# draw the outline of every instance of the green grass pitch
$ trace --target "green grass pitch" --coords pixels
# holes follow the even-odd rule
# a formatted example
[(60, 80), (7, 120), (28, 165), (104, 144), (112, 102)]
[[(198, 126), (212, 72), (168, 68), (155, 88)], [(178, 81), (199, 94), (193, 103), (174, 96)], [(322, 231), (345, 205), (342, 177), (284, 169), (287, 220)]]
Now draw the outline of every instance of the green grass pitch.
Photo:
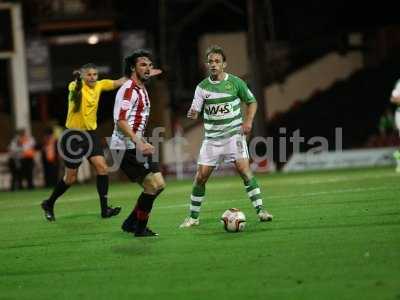
[[(258, 175), (266, 206), (275, 217), (272, 223), (259, 223), (247, 197), (239, 177), (212, 178), (207, 186), (206, 199), (202, 206), (200, 227), (188, 229), (177, 228), (188, 212), (188, 201), (191, 190), (191, 181), (170, 181), (155, 205), (149, 226), (161, 235), (156, 238), (136, 238), (120, 230), (120, 224), (131, 209), (140, 191), (139, 186), (125, 182), (111, 182), (109, 193), (112, 205), (120, 205), (124, 208), (119, 216), (105, 220), (100, 219), (98, 202), (95, 184), (73, 186), (57, 203), (55, 224), (44, 220), (39, 204), (49, 194), (49, 190), (22, 191), (16, 193), (0, 192), (0, 299), (277, 299), (359, 299), (400, 300), (400, 176), (391, 168), (364, 169), (287, 174)], [(220, 214), (232, 206), (243, 210), (247, 217), (247, 227), (243, 233), (225, 233), (219, 221)]]

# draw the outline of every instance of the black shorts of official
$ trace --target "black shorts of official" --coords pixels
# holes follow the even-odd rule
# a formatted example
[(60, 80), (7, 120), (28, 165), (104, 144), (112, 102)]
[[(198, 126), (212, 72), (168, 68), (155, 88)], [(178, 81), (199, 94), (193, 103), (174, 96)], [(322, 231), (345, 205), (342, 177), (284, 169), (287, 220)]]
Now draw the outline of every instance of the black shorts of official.
[(141, 155), (137, 155), (136, 149), (130, 149), (128, 150), (112, 150), (115, 151), (125, 151), (120, 167), (120, 168), (132, 182), (142, 183), (147, 175), (150, 173), (156, 173), (160, 172), (160, 167), (158, 161), (154, 161), (154, 156), (150, 155), (144, 157)]
[(95, 131), (84, 131), (68, 129), (63, 132), (63, 133), (59, 140), (58, 149), (60, 155), (63, 160), (65, 165), (67, 168), (76, 169), (80, 166), (84, 157), (89, 158), (93, 156), (104, 156), (104, 154), (100, 139)]

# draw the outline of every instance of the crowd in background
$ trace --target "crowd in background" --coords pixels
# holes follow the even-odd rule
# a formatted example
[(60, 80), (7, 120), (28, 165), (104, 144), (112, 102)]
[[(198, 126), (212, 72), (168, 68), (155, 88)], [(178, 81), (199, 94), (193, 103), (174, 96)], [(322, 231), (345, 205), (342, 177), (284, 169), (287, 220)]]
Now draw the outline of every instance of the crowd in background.
[(57, 138), (52, 128), (49, 127), (45, 129), (43, 137), (40, 141), (36, 141), (34, 137), (29, 134), (25, 129), (18, 129), (10, 143), (8, 148), (9, 154), (8, 165), (11, 176), (10, 188), (12, 191), (26, 188), (27, 189), (35, 189), (34, 180), (35, 157), (40, 151), (41, 162), (43, 170), (45, 187), (51, 187), (55, 185), (58, 179), (59, 167), (59, 161), (57, 151)]

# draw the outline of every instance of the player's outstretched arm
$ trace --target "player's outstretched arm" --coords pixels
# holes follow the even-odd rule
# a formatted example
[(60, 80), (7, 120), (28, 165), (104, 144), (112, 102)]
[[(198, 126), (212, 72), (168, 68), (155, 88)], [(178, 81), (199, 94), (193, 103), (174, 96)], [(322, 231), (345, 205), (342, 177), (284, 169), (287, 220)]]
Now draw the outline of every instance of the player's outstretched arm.
[[(129, 79), (125, 76), (113, 81), (113, 85), (114, 89), (118, 88), (124, 84), (124, 83)], [(151, 69), (150, 73), (150, 77), (156, 76), (161, 74), (162, 72), (162, 70), (160, 69)]]
[(150, 72), (150, 77), (156, 76), (161, 74), (163, 71), (160, 69), (151, 69)]
[(118, 88), (124, 84), (128, 79), (127, 77), (122, 77), (118, 79), (113, 81), (113, 87), (114, 89)]

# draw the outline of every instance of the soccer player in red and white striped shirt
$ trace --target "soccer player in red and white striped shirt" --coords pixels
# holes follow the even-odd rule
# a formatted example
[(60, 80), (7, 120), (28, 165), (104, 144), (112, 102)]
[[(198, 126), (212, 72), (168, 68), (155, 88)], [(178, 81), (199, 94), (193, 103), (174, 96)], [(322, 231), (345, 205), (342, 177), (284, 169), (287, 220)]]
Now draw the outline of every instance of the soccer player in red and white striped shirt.
[[(119, 89), (116, 96), (114, 108), (114, 124), (115, 124), (110, 146), (111, 150), (117, 152), (124, 151), (120, 167), (132, 182), (137, 182), (143, 187), (143, 191), (139, 197), (133, 210), (122, 225), (122, 229), (127, 232), (134, 233), (135, 236), (154, 236), (158, 235), (147, 227), (149, 216), (155, 199), (161, 193), (165, 186), (165, 182), (159, 168), (159, 163), (155, 160), (153, 156), (155, 149), (151, 144), (147, 143), (143, 136), (150, 113), (150, 100), (144, 83), (154, 74), (151, 52), (143, 49), (138, 49), (131, 55), (125, 59), (125, 75), (130, 78)], [(113, 157), (120, 157), (118, 154)]]

